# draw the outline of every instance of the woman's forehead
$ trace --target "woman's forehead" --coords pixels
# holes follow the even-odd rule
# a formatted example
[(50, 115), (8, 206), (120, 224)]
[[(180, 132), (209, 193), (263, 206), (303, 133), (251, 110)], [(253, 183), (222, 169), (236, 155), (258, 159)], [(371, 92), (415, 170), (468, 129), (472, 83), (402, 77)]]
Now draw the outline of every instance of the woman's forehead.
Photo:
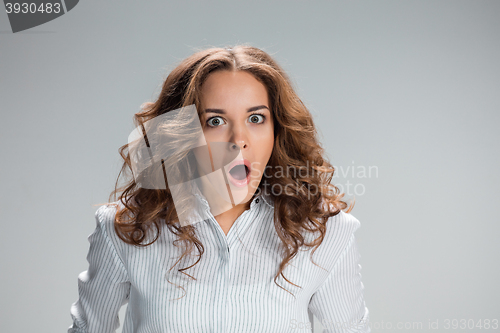
[(203, 108), (227, 110), (228, 113), (234, 110), (243, 110), (260, 105), (264, 105), (269, 108), (269, 101), (266, 87), (250, 74), (245, 72), (226, 72), (212, 74), (203, 85), (200, 94), (200, 102)]

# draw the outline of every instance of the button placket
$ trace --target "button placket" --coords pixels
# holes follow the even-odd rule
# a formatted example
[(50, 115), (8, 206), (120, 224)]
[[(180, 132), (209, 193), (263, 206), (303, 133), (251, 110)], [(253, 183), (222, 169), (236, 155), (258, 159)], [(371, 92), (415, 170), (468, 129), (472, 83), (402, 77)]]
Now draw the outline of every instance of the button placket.
[(228, 299), (229, 301), (229, 297), (230, 291), (229, 289), (231, 284), (231, 266), (230, 257), (229, 246), (227, 243), (227, 251), (226, 256), (227, 254), (227, 259), (224, 264), (225, 265), (224, 270), (224, 282), (222, 287), (223, 289), (223, 295), (224, 303), (226, 306), (224, 308), (224, 313), (222, 314), (223, 318), (222, 322), (223, 328), (223, 332), (227, 332), (228, 327), (228, 323), (230, 314), (227, 312), (228, 310), (227, 304), (229, 304)]

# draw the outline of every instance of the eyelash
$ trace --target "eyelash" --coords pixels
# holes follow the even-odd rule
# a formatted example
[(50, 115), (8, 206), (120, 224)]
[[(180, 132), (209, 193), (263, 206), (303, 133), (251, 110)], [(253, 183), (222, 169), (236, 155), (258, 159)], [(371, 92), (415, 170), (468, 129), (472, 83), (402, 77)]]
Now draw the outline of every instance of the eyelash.
[[(266, 122), (266, 116), (264, 114), (260, 113), (253, 113), (247, 118), (249, 118), (255, 115), (258, 115), (262, 116), (263, 119), (262, 122), (258, 123), (252, 123), (256, 125), (260, 125)], [(209, 121), (210, 121), (215, 118), (223, 118), (219, 116), (215, 116), (208, 119), (207, 118), (206, 125), (210, 128), (215, 128), (220, 126), (221, 125), (215, 126), (213, 126), (209, 125)]]

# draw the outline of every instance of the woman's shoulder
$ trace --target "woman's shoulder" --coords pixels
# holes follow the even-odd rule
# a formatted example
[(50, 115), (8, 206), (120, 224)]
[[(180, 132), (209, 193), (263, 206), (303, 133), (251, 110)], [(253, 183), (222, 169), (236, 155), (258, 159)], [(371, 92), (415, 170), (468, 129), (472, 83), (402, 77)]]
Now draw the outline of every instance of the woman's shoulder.
[(118, 236), (116, 233), (114, 225), (116, 213), (117, 213), (118, 209), (123, 209), (124, 205), (118, 201), (102, 204), (95, 212), (95, 217), (98, 228), (102, 230), (105, 235), (112, 240), (115, 245), (122, 243), (118, 241)]
[(327, 225), (327, 233), (330, 232), (333, 240), (344, 243), (350, 239), (354, 233), (361, 225), (360, 221), (354, 216), (350, 213), (344, 212), (343, 210), (339, 210), (337, 214), (328, 218)]
[[(325, 201), (321, 201), (320, 207), (325, 211), (335, 214), (335, 215), (329, 217), (326, 223), (326, 228), (325, 241), (342, 245), (346, 245), (346, 244), (352, 237), (354, 233), (361, 225), (360, 221), (354, 216), (350, 212), (346, 212), (341, 209), (339, 209), (332, 203), (327, 204)], [(328, 244), (331, 246), (332, 244)]]
[(329, 217), (326, 223), (326, 232), (323, 241), (319, 246), (314, 255), (315, 260), (319, 259), (323, 265), (322, 266), (330, 270), (334, 265), (351, 242), (354, 241), (354, 235), (361, 225), (359, 220), (351, 214), (340, 210), (336, 215)]
[[(96, 210), (95, 215), (97, 223), (107, 236), (112, 240), (116, 247), (126, 247), (132, 243), (124, 241), (124, 236), (128, 241), (130, 235), (128, 232), (123, 230), (120, 226), (121, 225), (130, 223), (133, 227), (135, 220), (128, 219), (131, 217), (126, 206), (120, 199), (116, 201), (107, 203), (102, 205)], [(154, 240), (156, 235), (154, 230), (156, 229), (152, 227), (153, 231), (149, 233), (144, 242), (149, 242)], [(120, 218), (119, 224), (115, 224), (116, 218), (116, 214), (123, 210), (125, 210), (124, 214)], [(127, 202), (128, 206), (132, 203)]]
[(118, 210), (118, 208), (122, 209), (123, 205), (123, 204), (118, 201), (113, 202), (107, 203), (102, 205), (96, 210), (95, 215), (96, 218), (99, 223), (104, 225), (104, 227), (108, 227), (110, 224), (113, 225), (115, 218), (116, 213)]

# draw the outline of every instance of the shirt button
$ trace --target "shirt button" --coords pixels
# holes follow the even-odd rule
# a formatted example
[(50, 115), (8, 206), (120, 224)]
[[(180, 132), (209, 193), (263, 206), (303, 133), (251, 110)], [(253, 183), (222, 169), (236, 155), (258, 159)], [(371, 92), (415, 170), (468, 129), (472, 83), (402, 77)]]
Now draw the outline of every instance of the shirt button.
[(257, 203), (259, 203), (259, 198), (258, 198), (254, 201)]

